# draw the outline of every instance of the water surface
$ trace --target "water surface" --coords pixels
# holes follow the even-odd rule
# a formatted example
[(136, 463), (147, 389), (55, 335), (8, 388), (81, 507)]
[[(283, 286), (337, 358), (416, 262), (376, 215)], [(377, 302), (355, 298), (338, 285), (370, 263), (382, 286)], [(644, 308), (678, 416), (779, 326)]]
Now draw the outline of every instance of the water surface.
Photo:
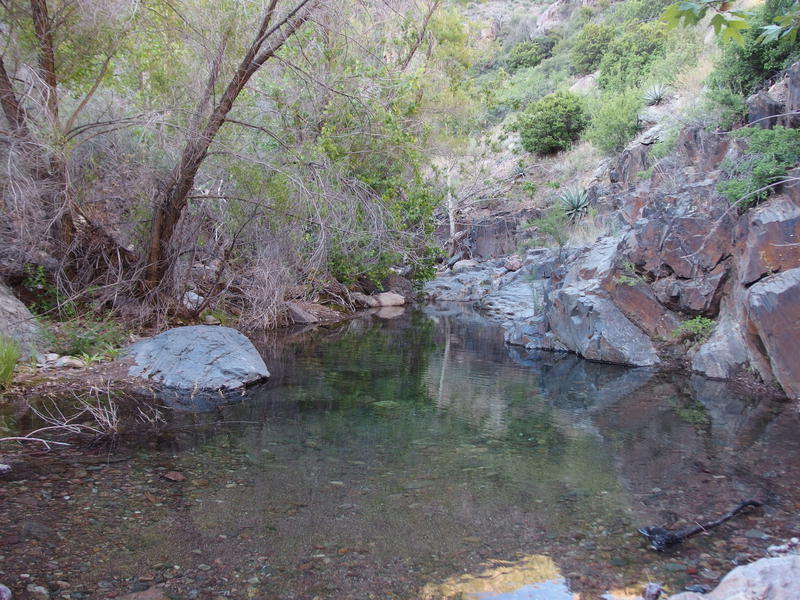
[[(719, 382), (586, 362), (566, 354), (531, 355), (503, 346), (501, 331), (465, 310), (443, 307), (402, 314), (372, 315), (332, 329), (260, 343), (273, 379), (234, 404), (196, 413), (166, 412), (179, 431), (141, 449), (127, 462), (87, 467), (76, 458), (42, 477), (8, 484), (0, 498), (0, 519), (7, 528), (0, 578), (18, 586), (33, 579), (61, 597), (101, 599), (162, 582), (175, 598), (360, 598), (589, 599), (610, 591), (621, 597), (657, 580), (674, 592), (689, 584), (713, 584), (737, 562), (746, 562), (799, 531), (800, 425), (792, 405), (754, 399)], [(767, 500), (769, 505), (695, 538), (668, 555), (649, 551), (635, 529), (647, 525), (679, 526), (716, 517), (749, 496)], [(179, 482), (164, 476), (178, 472)]]

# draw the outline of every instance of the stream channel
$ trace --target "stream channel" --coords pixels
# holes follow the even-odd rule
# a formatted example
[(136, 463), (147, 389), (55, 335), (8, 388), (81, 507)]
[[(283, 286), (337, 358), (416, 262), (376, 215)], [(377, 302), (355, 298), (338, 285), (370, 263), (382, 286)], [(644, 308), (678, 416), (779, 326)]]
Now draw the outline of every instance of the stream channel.
[[(732, 567), (764, 556), (768, 545), (781, 543), (800, 531), (800, 421), (793, 404), (752, 398), (720, 381), (591, 363), (566, 354), (533, 354), (503, 345), (501, 329), (462, 307), (432, 306), (402, 314), (370, 315), (337, 326), (259, 343), (273, 377), (234, 403), (202, 411), (164, 411), (173, 431), (136, 444), (125, 461), (88, 460), (66, 452), (39, 475), (2, 484), (0, 491), (0, 579), (20, 598), (32, 597), (26, 586), (42, 585), (53, 598), (106, 599), (159, 586), (173, 599), (426, 599), (566, 600), (634, 597), (648, 581), (660, 582), (673, 594), (688, 585), (714, 586)], [(648, 525), (681, 526), (718, 517), (744, 498), (766, 499), (765, 507), (747, 512), (665, 554), (650, 550), (636, 529)]]

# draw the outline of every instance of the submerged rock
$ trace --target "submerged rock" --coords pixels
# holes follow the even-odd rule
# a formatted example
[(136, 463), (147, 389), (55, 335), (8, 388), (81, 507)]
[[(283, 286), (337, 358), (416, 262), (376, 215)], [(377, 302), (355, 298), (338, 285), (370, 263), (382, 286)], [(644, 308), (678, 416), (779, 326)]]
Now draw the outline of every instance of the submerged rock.
[(189, 390), (225, 390), (236, 389), (269, 377), (269, 372), (261, 356), (248, 338), (232, 328), (200, 325), (174, 328), (152, 338), (138, 342), (129, 347), (124, 356), (132, 358), (134, 363), (129, 369), (129, 374), (150, 379), (168, 387)]
[(703, 595), (692, 592), (683, 593), (670, 597), (670, 600), (730, 600), (734, 599), (749, 600), (798, 600), (798, 582), (800, 582), (800, 555), (790, 555), (777, 558), (764, 558), (748, 565), (738, 567), (729, 573), (722, 581), (717, 588), (708, 594)]

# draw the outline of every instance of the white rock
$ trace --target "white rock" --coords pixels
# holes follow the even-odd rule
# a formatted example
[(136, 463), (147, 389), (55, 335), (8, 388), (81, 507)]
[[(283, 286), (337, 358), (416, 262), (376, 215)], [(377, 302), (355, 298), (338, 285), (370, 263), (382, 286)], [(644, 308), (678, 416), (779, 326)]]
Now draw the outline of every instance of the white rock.
[(87, 365), (81, 360), (77, 358), (69, 356), (63, 356), (56, 360), (53, 366), (57, 368), (82, 368)]
[(403, 296), (395, 292), (384, 292), (374, 296), (379, 306), (383, 307), (400, 306), (404, 305), (406, 301)]
[(737, 567), (725, 576), (717, 588), (708, 594), (703, 595), (692, 592), (683, 593), (670, 597), (670, 600), (798, 600), (800, 596), (800, 555), (788, 555), (782, 557), (761, 559), (753, 563)]

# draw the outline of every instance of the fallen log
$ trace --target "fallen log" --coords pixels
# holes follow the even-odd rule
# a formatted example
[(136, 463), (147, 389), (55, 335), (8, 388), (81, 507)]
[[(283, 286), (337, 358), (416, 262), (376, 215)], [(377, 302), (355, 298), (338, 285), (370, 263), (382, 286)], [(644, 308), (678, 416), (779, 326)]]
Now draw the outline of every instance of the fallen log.
[(751, 499), (739, 503), (738, 505), (718, 519), (705, 523), (700, 523), (678, 530), (671, 530), (660, 527), (652, 526), (645, 527), (638, 529), (638, 532), (644, 536), (649, 542), (652, 549), (660, 552), (679, 544), (688, 538), (716, 527), (729, 520), (748, 507), (760, 507), (764, 503)]

